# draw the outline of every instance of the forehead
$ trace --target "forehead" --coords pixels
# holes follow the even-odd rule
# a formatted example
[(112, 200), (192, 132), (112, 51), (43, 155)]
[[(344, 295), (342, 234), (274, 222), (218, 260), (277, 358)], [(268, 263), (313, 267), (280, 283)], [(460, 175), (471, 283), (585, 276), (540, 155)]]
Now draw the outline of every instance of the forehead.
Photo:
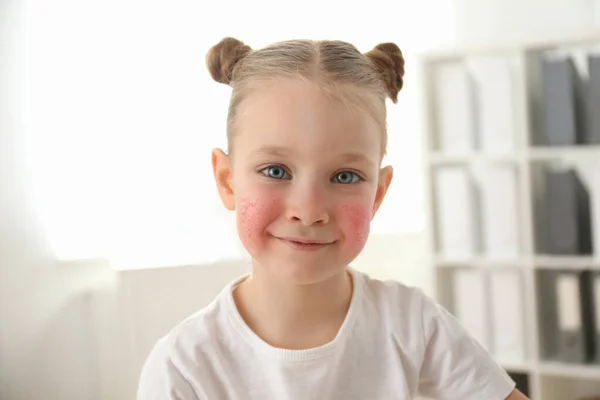
[(352, 106), (344, 101), (344, 96), (331, 96), (314, 83), (301, 80), (283, 79), (269, 81), (251, 91), (239, 106), (235, 125), (236, 135), (236, 151), (248, 153), (265, 146), (273, 146), (291, 149), (303, 155), (322, 157), (326, 154), (345, 153), (362, 153), (374, 163), (378, 165), (381, 160), (383, 134), (380, 127), (367, 112)]

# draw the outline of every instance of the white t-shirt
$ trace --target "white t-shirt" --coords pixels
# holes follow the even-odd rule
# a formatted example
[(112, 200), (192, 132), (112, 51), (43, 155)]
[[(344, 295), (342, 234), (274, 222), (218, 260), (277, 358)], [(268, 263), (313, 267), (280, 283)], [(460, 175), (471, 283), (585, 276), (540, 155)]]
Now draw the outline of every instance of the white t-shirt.
[(289, 350), (272, 347), (262, 340), (245, 324), (234, 303), (232, 292), (245, 276), (229, 284), (211, 304), (182, 322), (156, 344), (143, 368), (138, 389), (138, 400), (203, 400), (250, 399), (265, 400), (350, 399), (407, 400), (420, 396), (441, 400), (505, 400), (516, 386), (511, 378), (491, 357), (457, 322), (447, 311), (437, 305), (420, 290), (393, 281), (385, 282), (373, 279), (349, 267), (354, 283), (354, 290), (347, 316), (334, 340), (320, 347), (303, 350)]

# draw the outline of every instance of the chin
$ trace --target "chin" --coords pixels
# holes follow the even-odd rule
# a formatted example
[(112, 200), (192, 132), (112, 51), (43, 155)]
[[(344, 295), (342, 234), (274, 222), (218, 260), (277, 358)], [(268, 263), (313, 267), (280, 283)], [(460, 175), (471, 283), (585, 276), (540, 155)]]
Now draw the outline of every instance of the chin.
[(285, 261), (281, 260), (270, 260), (260, 264), (260, 267), (269, 269), (269, 274), (277, 277), (280, 281), (297, 285), (311, 285), (326, 281), (345, 271), (348, 264), (344, 263), (329, 262), (319, 263), (302, 262), (302, 260), (288, 260)]

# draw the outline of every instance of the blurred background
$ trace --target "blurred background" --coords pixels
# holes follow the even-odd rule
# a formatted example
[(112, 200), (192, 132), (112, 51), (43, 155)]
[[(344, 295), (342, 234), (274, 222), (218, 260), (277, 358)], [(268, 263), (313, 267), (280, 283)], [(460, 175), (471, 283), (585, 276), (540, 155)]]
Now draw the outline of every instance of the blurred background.
[(207, 304), (224, 285), (249, 269), (249, 261), (238, 241), (232, 216), (223, 209), (215, 191), (210, 164), (210, 149), (225, 146), (225, 125), (229, 88), (211, 81), (203, 61), (208, 48), (226, 36), (234, 36), (255, 48), (289, 38), (339, 39), (351, 42), (364, 52), (383, 41), (395, 41), (407, 60), (405, 85), (397, 105), (389, 104), (389, 147), (386, 162), (395, 166), (395, 180), (374, 225), (367, 247), (353, 265), (377, 278), (397, 280), (420, 287), (453, 312), (512, 375), (533, 400), (568, 400), (600, 395), (600, 61), (600, 0), (372, 0), (367, 3), (311, 0), (287, 4), (268, 0), (230, 2), (110, 0), (99, 2), (65, 0), (0, 0), (0, 400), (71, 399), (134, 399), (140, 370), (154, 342), (178, 322)]

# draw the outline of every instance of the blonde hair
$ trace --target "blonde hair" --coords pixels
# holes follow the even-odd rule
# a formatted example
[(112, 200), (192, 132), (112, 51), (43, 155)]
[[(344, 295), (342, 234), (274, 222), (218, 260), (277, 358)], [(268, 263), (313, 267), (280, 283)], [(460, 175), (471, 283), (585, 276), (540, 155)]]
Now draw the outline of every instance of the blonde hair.
[(232, 141), (237, 109), (239, 105), (253, 87), (261, 82), (275, 78), (307, 79), (316, 83), (328, 94), (351, 106), (367, 111), (382, 128), (383, 138), (383, 154), (387, 146), (386, 112), (385, 99), (389, 97), (396, 104), (398, 94), (403, 85), (404, 67), (404, 59), (402, 53), (395, 43), (382, 43), (363, 55), (354, 45), (341, 41), (331, 41), (293, 40), (277, 42), (261, 49), (255, 50), (235, 38), (227, 37), (211, 48), (206, 55), (206, 61), (209, 72), (215, 81), (231, 86), (232, 90), (227, 119), (227, 134), (229, 149)]

